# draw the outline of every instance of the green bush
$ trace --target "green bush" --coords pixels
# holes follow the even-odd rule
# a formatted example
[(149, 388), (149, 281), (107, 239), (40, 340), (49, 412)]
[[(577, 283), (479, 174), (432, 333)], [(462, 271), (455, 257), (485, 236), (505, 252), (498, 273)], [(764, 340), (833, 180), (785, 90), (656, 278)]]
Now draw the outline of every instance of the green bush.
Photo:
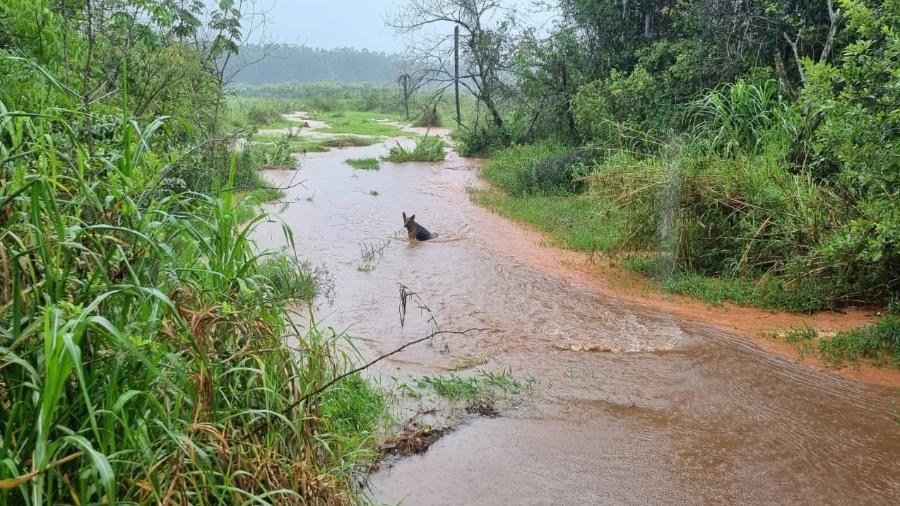
[(576, 193), (583, 189), (584, 183), (581, 177), (585, 173), (586, 161), (569, 148), (551, 141), (545, 141), (535, 144), (514, 146), (498, 151), (482, 168), (481, 175), (489, 181), (515, 196), (536, 195), (562, 195)]
[[(591, 194), (602, 197), (630, 216), (630, 240), (620, 245), (624, 250), (650, 248), (671, 256), (675, 269), (716, 277), (756, 278), (764, 275), (768, 280), (758, 292), (765, 293), (768, 307), (783, 301), (786, 307), (809, 310), (856, 302), (881, 303), (896, 293), (896, 265), (900, 265), (895, 250), (886, 250), (897, 235), (898, 211), (892, 206), (848, 206), (842, 195), (816, 181), (810, 174), (791, 174), (779, 154), (729, 157), (713, 156), (685, 147), (666, 156), (638, 158), (628, 154), (610, 155), (592, 169), (588, 178)], [(671, 238), (665, 237), (665, 219), (671, 219)], [(675, 242), (666, 247), (668, 238)]]
[(479, 127), (471, 129), (457, 130), (454, 134), (454, 139), (457, 151), (463, 156), (484, 156), (492, 154), (494, 151), (509, 146), (511, 138), (508, 132), (494, 128), (486, 127)]
[(765, 145), (770, 150), (775, 144), (786, 147), (796, 136), (795, 118), (788, 103), (781, 95), (781, 85), (775, 80), (766, 80), (757, 85), (739, 80), (711, 91), (693, 105), (697, 119), (698, 139), (716, 153), (731, 156), (737, 153), (750, 154), (759, 153)]
[(668, 131), (676, 110), (666, 93), (666, 88), (642, 67), (638, 66), (630, 74), (613, 70), (608, 77), (582, 86), (574, 97), (572, 107), (578, 129), (585, 141), (607, 148), (640, 148), (657, 145), (659, 136)]

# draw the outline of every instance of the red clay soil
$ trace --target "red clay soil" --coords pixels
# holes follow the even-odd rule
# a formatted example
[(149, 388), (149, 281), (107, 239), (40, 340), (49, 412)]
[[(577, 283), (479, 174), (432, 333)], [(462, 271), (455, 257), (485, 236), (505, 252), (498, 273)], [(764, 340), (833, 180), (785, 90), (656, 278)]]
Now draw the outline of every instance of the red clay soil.
[(610, 296), (629, 301), (653, 311), (665, 313), (686, 321), (697, 322), (752, 341), (765, 350), (804, 365), (863, 382), (900, 388), (900, 369), (874, 366), (865, 362), (852, 366), (832, 367), (813, 353), (802, 357), (791, 343), (770, 336), (774, 333), (808, 325), (823, 333), (840, 331), (867, 324), (875, 319), (877, 310), (870, 308), (848, 308), (841, 312), (824, 311), (809, 315), (750, 308), (727, 303), (721, 306), (714, 306), (704, 301), (663, 292), (641, 275), (587, 255), (549, 245), (549, 240), (537, 231), (498, 217), (483, 208), (476, 206), (480, 210), (474, 213), (480, 227), (487, 226), (492, 230), (482, 236), (498, 248), (532, 267)]

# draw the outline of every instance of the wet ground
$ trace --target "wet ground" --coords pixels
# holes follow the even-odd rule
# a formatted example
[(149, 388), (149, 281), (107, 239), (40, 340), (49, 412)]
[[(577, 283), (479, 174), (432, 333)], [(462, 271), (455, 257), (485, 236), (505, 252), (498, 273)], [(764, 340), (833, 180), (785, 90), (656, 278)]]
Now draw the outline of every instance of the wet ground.
[[(385, 144), (305, 155), (301, 162), (303, 185), (291, 188), (282, 202), (270, 205), (279, 220), (293, 228), (298, 251), (313, 263), (326, 266), (335, 279), (334, 303), (322, 303), (318, 315), (324, 322), (353, 335), (363, 355), (374, 358), (432, 330), (432, 315), (442, 329), (489, 329), (413, 347), (385, 361), (375, 373), (385, 380), (447, 373), (456, 359), (475, 356), (488, 358), (485, 369), (510, 369), (514, 377), (537, 379), (536, 392), (521, 406), (504, 410), (499, 418), (473, 418), (434, 444), (425, 454), (402, 459), (371, 477), (372, 494), (378, 501), (410, 505), (523, 504), (897, 504), (900, 500), (900, 425), (894, 418), (900, 409), (900, 392), (837, 377), (769, 354), (750, 341), (613, 297), (565, 274), (560, 251), (543, 247), (518, 227), (470, 203), (465, 188), (477, 182), (472, 162), (451, 155), (443, 164), (383, 163), (379, 171), (357, 171), (343, 163), (345, 159), (383, 155), (389, 148)], [(441, 236), (436, 241), (408, 244), (400, 213), (415, 214), (418, 222)], [(402, 329), (397, 314), (401, 284), (415, 292), (428, 313), (411, 306)], [(275, 221), (258, 233), (262, 246), (281, 246), (280, 222)], [(267, 173), (274, 183), (295, 182), (293, 170)], [(367, 263), (361, 250), (380, 249)]]

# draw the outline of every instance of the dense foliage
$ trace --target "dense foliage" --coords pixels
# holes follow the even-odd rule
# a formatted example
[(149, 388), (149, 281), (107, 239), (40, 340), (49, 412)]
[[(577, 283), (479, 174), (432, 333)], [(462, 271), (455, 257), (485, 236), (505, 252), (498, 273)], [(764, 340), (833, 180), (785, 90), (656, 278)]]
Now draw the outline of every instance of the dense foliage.
[(731, 279), (755, 293), (753, 297), (727, 296), (733, 300), (804, 311), (855, 303), (887, 303), (900, 293), (900, 128), (900, 2), (871, 0), (722, 2), (715, 0), (635, 0), (631, 2), (560, 0), (561, 23), (546, 36), (527, 33), (518, 41), (503, 109), (504, 125), (471, 119), (457, 134), (460, 149), (472, 153), (497, 150), (508, 144), (551, 140), (525, 157), (519, 146), (498, 153), (483, 171), (490, 180), (522, 199), (576, 198), (597, 211), (586, 217), (617, 233), (597, 238), (595, 246), (666, 282), (698, 275), (710, 280)]
[(243, 84), (258, 85), (288, 82), (321, 82), (330, 81), (344, 83), (388, 83), (395, 80), (397, 71), (401, 64), (398, 56), (380, 52), (374, 52), (363, 49), (344, 48), (326, 49), (281, 44), (266, 46), (248, 44), (241, 47), (239, 53), (230, 60), (235, 71), (233, 82)]
[(316, 275), (293, 255), (258, 251), (250, 236), (266, 215), (235, 192), (259, 164), (281, 164), (285, 158), (278, 146), (235, 155), (220, 117), (225, 106), (219, 57), (235, 49), (242, 15), (233, 2), (222, 0), (206, 11), (201, 2), (7, 0), (0, 4), (0, 413), (0, 503), (5, 504), (342, 504), (356, 501), (351, 490), (359, 461), (370, 455), (373, 434), (383, 415), (381, 395), (356, 375), (318, 396), (303, 399), (345, 369), (349, 357), (339, 348), (341, 337), (311, 329), (290, 331), (292, 348), (285, 346), (285, 328), (291, 328), (285, 305), (310, 300), (319, 288)]

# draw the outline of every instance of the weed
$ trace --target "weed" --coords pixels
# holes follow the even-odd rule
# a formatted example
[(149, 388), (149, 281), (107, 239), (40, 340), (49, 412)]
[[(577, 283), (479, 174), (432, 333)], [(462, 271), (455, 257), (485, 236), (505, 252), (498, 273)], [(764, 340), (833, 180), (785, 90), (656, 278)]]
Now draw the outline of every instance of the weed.
[(369, 272), (375, 269), (378, 262), (383, 256), (385, 250), (392, 242), (394, 238), (389, 238), (376, 244), (374, 243), (364, 242), (360, 243), (360, 261), (356, 269), (363, 272)]
[(785, 334), (785, 340), (792, 344), (796, 344), (808, 342), (818, 337), (818, 332), (815, 328), (808, 326), (790, 329)]
[(495, 400), (500, 393), (505, 397), (522, 393), (523, 389), (522, 383), (513, 378), (509, 370), (504, 370), (497, 373), (480, 371), (474, 376), (460, 376), (452, 374), (446, 377), (438, 376), (425, 376), (416, 381), (419, 388), (428, 388), (432, 390), (438, 395), (453, 401), (464, 401), (468, 404)]
[[(0, 504), (115, 504), (124, 503), (233, 504), (345, 504), (355, 501), (354, 488), (364, 462), (376, 456), (381, 426), (388, 420), (382, 393), (358, 375), (351, 375), (320, 396), (296, 402), (349, 369), (356, 356), (348, 336), (325, 331), (312, 322), (304, 333), (293, 327), (286, 306), (329, 290), (319, 275), (289, 255), (259, 249), (251, 237), (267, 216), (252, 199), (238, 197), (234, 188), (253, 181), (258, 165), (277, 153), (251, 145), (249, 153), (233, 154), (230, 167), (189, 156), (199, 150), (168, 134), (162, 118), (145, 125), (121, 109), (90, 144), (68, 122), (93, 113), (65, 109), (68, 96), (38, 79), (11, 94), (38, 93), (42, 99), (19, 104), (45, 104), (46, 110), (10, 112), (0, 101), (0, 309), (0, 456), (3, 465)], [(179, 164), (190, 167), (207, 186), (175, 185), (171, 176)], [(125, 99), (104, 103), (100, 97), (95, 107), (114, 109)], [(286, 243), (292, 244), (290, 229), (284, 229)], [(44, 23), (58, 19), (48, 10)], [(0, 86), (0, 99), (11, 93)], [(11, 65), (0, 56), (4, 72)], [(76, 31), (69, 43), (77, 46)]]
[(865, 358), (877, 363), (887, 362), (900, 369), (900, 317), (893, 315), (888, 315), (871, 325), (838, 333), (832, 337), (820, 339), (819, 350), (823, 358), (831, 364), (837, 366), (847, 362), (858, 363), (860, 359)]
[(380, 161), (376, 158), (360, 158), (358, 159), (349, 159), (345, 160), (346, 164), (356, 169), (365, 170), (380, 170)]

